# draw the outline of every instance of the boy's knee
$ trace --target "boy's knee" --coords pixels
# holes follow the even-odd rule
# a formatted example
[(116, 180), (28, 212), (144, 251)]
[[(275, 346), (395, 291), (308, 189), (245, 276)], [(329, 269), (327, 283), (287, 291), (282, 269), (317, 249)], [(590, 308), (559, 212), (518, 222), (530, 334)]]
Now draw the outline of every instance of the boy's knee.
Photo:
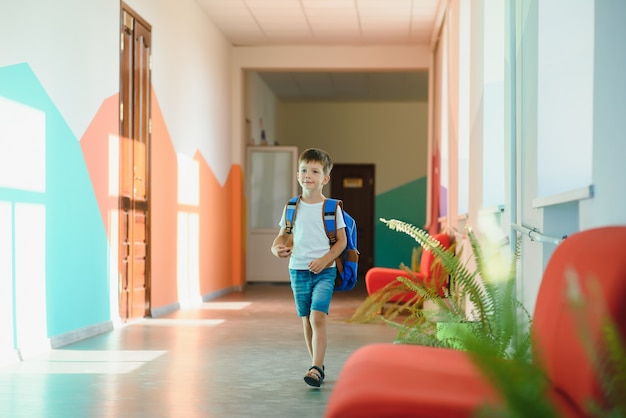
[(316, 310), (312, 310), (311, 312), (310, 319), (312, 326), (321, 326), (325, 325), (326, 321), (327, 314), (325, 312)]

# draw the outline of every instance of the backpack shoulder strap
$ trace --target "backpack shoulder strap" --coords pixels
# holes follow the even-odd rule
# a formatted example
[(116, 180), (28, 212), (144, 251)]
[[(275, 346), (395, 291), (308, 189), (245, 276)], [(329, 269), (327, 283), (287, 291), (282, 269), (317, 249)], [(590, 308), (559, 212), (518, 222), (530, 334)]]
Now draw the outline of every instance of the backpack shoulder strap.
[(329, 239), (331, 246), (337, 241), (336, 232), (336, 216), (337, 206), (339, 206), (343, 209), (343, 204), (341, 200), (328, 198), (324, 200), (323, 211), (323, 217), (325, 232)]
[(292, 232), (296, 216), (297, 208), (299, 204), (300, 200), (300, 196), (299, 195), (292, 198), (288, 201), (286, 205), (285, 222), (285, 232), (290, 235)]

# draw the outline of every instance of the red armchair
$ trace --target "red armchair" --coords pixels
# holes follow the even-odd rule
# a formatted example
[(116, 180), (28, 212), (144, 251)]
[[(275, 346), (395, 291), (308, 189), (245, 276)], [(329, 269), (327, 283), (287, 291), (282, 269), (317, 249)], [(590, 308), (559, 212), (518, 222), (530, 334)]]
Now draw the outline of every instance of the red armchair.
[[(444, 297), (444, 289), (449, 286), (447, 275), (443, 278), (440, 278), (439, 270), (433, 267), (434, 256), (431, 251), (425, 250), (422, 253), (419, 272), (410, 273), (404, 270), (391, 268), (379, 267), (375, 267), (368, 270), (365, 277), (366, 286), (368, 294), (371, 295), (393, 282), (400, 284), (397, 280), (398, 277), (404, 277), (411, 280), (417, 279), (427, 286), (431, 286), (438, 290), (439, 295)], [(388, 302), (408, 302), (415, 296), (413, 292), (407, 292), (392, 296)], [(445, 249), (449, 248), (450, 244), (450, 237), (445, 234), (433, 234), (433, 238), (440, 242)]]
[[(586, 406), (589, 399), (602, 400), (598, 378), (579, 333), (581, 318), (573, 313), (566, 295), (568, 274), (575, 272), (580, 279), (582, 295), (588, 300), (594, 300), (593, 285), (597, 285), (604, 300), (606, 312), (615, 323), (622, 339), (626, 338), (626, 268), (624, 253), (626, 246), (626, 226), (614, 226), (583, 231), (572, 235), (557, 247), (546, 268), (539, 291), (533, 318), (533, 331), (535, 360), (543, 364), (548, 382), (547, 396), (557, 408), (560, 417), (582, 417), (589, 416)], [(340, 372), (327, 406), (325, 418), (420, 417), (468, 417), (485, 402), (496, 404), (501, 402), (499, 395), (476, 367), (466, 352), (448, 349), (390, 343), (367, 345), (352, 354)], [(599, 327), (596, 320), (588, 341), (599, 345), (600, 353), (604, 349), (599, 338)], [(590, 308), (589, 319), (595, 318)]]

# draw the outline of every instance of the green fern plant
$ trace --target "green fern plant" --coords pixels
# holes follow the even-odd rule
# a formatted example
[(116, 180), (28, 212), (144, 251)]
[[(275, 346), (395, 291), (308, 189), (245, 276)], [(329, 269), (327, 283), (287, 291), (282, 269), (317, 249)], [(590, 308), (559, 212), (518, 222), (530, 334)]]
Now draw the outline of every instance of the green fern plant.
[(598, 365), (602, 377), (601, 381), (603, 386), (603, 390), (609, 406), (605, 408), (594, 406), (590, 408), (596, 417), (626, 417), (626, 344), (622, 338), (619, 331), (614, 323), (605, 319), (603, 326), (603, 335), (606, 341), (607, 347), (607, 357)]
[[(467, 350), (477, 365), (500, 391), (505, 402), (505, 409), (483, 408), (476, 412), (478, 416), (514, 416), (555, 417), (554, 408), (549, 402), (540, 401), (546, 389), (547, 381), (541, 368), (531, 362), (531, 316), (515, 295), (516, 264), (520, 250), (520, 242), (516, 242), (516, 249), (510, 260), (506, 261), (494, 255), (494, 249), (487, 244), (481, 245), (473, 231), (468, 228), (467, 235), (471, 250), (470, 258), (464, 262), (455, 252), (447, 251), (425, 231), (402, 221), (381, 219), (390, 229), (407, 234), (417, 241), (426, 250), (430, 250), (450, 278), (452, 292), (443, 298), (403, 278), (397, 278), (422, 297), (435, 303), (439, 309), (433, 312), (416, 310), (402, 323), (388, 321), (389, 325), (398, 330), (396, 342), (456, 348), (460, 346)], [(437, 326), (443, 323), (462, 324), (465, 328), (465, 332), (443, 338), (437, 336)], [(475, 266), (469, 267), (471, 260)]]
[(604, 318), (602, 321), (602, 337), (604, 338), (606, 346), (606, 351), (602, 357), (599, 352), (592, 352), (591, 354), (595, 361), (596, 369), (601, 378), (600, 381), (605, 399), (605, 405), (601, 405), (594, 403), (589, 403), (588, 408), (593, 417), (607, 417), (622, 418), (626, 417), (626, 345), (622, 338), (618, 329), (613, 322)]
[[(589, 280), (590, 294), (586, 300), (580, 290), (579, 277), (573, 272), (569, 272), (567, 276), (568, 282), (568, 298), (571, 308), (576, 316), (580, 325), (579, 330), (579, 336), (598, 375), (604, 397), (604, 401), (602, 405), (592, 402), (587, 403), (591, 416), (600, 417), (626, 417), (626, 343), (623, 339), (620, 331), (608, 312), (599, 285), (593, 280)], [(592, 330), (595, 324), (599, 324), (601, 345), (605, 348), (601, 351), (593, 343)]]
[[(581, 293), (577, 276), (571, 271), (568, 277), (568, 296), (570, 307), (578, 319), (580, 340), (584, 345), (587, 353), (595, 368), (601, 388), (602, 400), (588, 400), (586, 406), (586, 416), (601, 418), (626, 418), (626, 344), (618, 328), (606, 310), (604, 301), (598, 288), (592, 290), (590, 295), (586, 300)], [(469, 351), (475, 363), (500, 393), (505, 404), (499, 408), (485, 406), (476, 411), (476, 416), (495, 417), (520, 417), (558, 418), (560, 415), (546, 396), (547, 382), (544, 372), (540, 365), (534, 362), (514, 361), (504, 361), (491, 357), (488, 350), (478, 344)], [(599, 326), (599, 339), (592, 338), (592, 330), (595, 324)], [(605, 347), (600, 352), (599, 346)]]
[[(515, 255), (503, 277), (492, 280), (482, 279), (492, 274), (487, 272), (490, 263), (472, 230), (467, 229), (476, 269), (470, 270), (453, 251), (447, 250), (427, 232), (404, 221), (380, 219), (384, 224), (392, 230), (404, 233), (412, 237), (426, 250), (430, 250), (449, 276), (456, 294), (446, 293), (444, 298), (419, 283), (401, 277), (397, 279), (423, 300), (430, 300), (439, 308), (432, 312), (415, 309), (402, 323), (387, 320), (388, 324), (398, 331), (396, 342), (449, 347), (456, 347), (460, 345), (467, 347), (478, 345), (488, 347), (491, 355), (500, 358), (530, 359), (530, 314), (515, 297), (515, 274), (516, 262), (519, 251), (519, 242)], [(467, 325), (468, 332), (448, 338), (437, 338), (437, 323), (462, 323)], [(466, 301), (471, 308), (466, 310)], [(515, 328), (509, 325), (516, 324)]]
[[(520, 253), (519, 240), (508, 268), (494, 270), (493, 265), (502, 264), (502, 260), (494, 260), (492, 249), (481, 246), (472, 230), (467, 233), (476, 269), (469, 269), (454, 252), (447, 251), (425, 231), (401, 221), (381, 219), (390, 229), (408, 234), (426, 250), (431, 250), (453, 283), (453, 292), (442, 298), (416, 283), (401, 277), (397, 279), (424, 300), (432, 300), (439, 308), (435, 313), (412, 308), (408, 317), (402, 322), (383, 319), (398, 331), (397, 342), (456, 348), (459, 344), (465, 348), (481, 371), (501, 394), (503, 402), (501, 407), (486, 406), (476, 411), (476, 416), (495, 417), (526, 417), (557, 418), (559, 414), (546, 395), (548, 382), (541, 365), (531, 360), (531, 316), (515, 296), (516, 263)], [(603, 303), (597, 296), (586, 302), (577, 291), (576, 282), (572, 280), (570, 300), (573, 309), (581, 313), (581, 342), (591, 341), (589, 315), (583, 314), (584, 309), (597, 309), (596, 318), (601, 325), (601, 335), (606, 349), (601, 353), (592, 345), (587, 345), (588, 354), (596, 366), (604, 397), (602, 405), (590, 401), (587, 408), (588, 416), (626, 418), (626, 345), (616, 325), (602, 309)], [(437, 323), (446, 322), (467, 324), (468, 331), (449, 338), (437, 338)], [(470, 310), (466, 309), (465, 300), (469, 301)], [(381, 294), (392, 290), (382, 289)], [(380, 301), (385, 297), (377, 295)]]
[[(411, 291), (408, 286), (400, 282), (391, 282), (381, 290), (369, 296), (357, 309), (348, 322), (354, 322), (365, 323), (372, 322), (384, 316), (387, 320), (394, 320), (401, 314), (421, 309), (422, 305), (422, 300), (420, 296), (416, 294), (410, 299), (402, 301), (392, 301), (398, 296), (402, 295), (406, 296)], [(406, 272), (416, 280), (414, 273), (419, 273), (420, 269), (420, 260), (422, 253), (422, 247), (413, 247), (411, 255), (411, 263), (410, 267), (401, 262), (400, 269)]]

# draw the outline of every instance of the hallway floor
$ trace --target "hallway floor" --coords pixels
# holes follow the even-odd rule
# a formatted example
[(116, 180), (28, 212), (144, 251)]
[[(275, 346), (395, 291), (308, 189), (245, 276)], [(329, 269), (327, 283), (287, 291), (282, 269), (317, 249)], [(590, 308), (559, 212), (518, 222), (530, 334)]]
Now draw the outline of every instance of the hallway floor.
[(329, 345), (326, 356), (326, 380), (320, 389), (310, 387), (302, 379), (310, 364), (302, 333), (301, 321), (296, 315), (290, 287), (286, 284), (250, 284), (243, 293), (232, 293), (192, 309), (180, 310), (163, 317), (137, 321), (115, 330), (49, 352), (37, 358), (0, 368), (0, 417), (12, 418), (127, 417), (276, 417), (295, 418), (322, 417), (336, 378), (345, 361), (354, 350), (368, 343), (393, 341), (396, 332), (384, 324), (349, 324), (345, 322), (367, 295), (361, 282), (353, 291), (334, 294), (328, 324)]

